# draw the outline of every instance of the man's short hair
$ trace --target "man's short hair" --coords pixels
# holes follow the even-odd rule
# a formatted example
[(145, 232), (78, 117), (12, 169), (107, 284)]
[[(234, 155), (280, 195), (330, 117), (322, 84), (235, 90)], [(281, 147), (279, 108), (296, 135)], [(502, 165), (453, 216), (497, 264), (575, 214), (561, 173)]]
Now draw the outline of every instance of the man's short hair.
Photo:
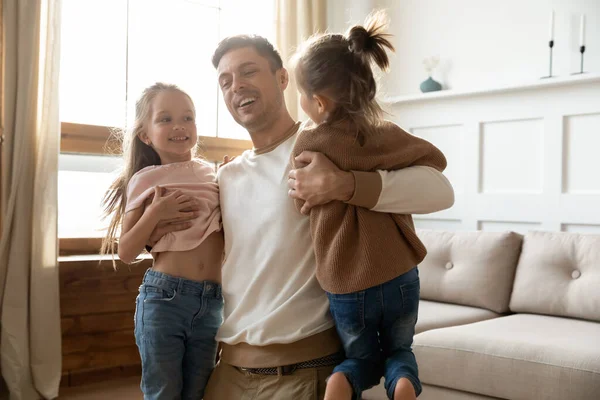
[(256, 35), (237, 35), (225, 38), (219, 43), (212, 57), (212, 63), (215, 69), (217, 68), (220, 61), (225, 54), (233, 50), (248, 47), (253, 47), (258, 53), (269, 61), (272, 73), (284, 67), (280, 54), (266, 38)]

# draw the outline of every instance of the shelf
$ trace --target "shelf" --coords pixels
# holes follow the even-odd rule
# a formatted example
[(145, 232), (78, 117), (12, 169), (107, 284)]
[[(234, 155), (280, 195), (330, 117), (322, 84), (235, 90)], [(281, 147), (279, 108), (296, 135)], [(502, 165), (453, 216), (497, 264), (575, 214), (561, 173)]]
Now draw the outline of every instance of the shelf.
[(565, 86), (576, 84), (591, 83), (600, 82), (600, 73), (584, 73), (586, 74), (575, 75), (564, 77), (555, 77), (526, 83), (477, 89), (463, 90), (444, 90), (433, 92), (401, 96), (394, 96), (383, 99), (382, 103), (388, 105), (396, 105), (437, 100), (441, 100), (501, 93), (549, 88)]

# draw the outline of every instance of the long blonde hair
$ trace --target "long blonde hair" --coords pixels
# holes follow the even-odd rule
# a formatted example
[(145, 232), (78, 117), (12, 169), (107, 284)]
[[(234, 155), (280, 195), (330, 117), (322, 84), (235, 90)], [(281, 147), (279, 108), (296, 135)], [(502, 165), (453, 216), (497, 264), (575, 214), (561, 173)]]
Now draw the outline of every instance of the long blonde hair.
[(177, 91), (188, 97), (194, 106), (189, 95), (175, 84), (156, 83), (142, 91), (141, 97), (137, 100), (135, 110), (135, 119), (132, 127), (124, 132), (115, 132), (122, 144), (122, 154), (124, 161), (124, 166), (119, 175), (106, 192), (101, 203), (104, 209), (104, 218), (110, 217), (110, 222), (101, 249), (101, 254), (115, 254), (115, 246), (117, 242), (117, 235), (125, 213), (126, 201), (126, 192), (129, 181), (134, 174), (146, 167), (161, 164), (161, 160), (158, 154), (151, 146), (144, 143), (139, 136), (151, 116), (152, 103), (158, 94), (165, 91)]

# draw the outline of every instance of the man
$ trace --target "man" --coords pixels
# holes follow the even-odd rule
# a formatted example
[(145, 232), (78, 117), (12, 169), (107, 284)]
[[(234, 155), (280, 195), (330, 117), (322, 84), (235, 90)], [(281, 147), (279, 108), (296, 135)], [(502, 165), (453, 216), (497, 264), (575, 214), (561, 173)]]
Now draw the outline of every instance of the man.
[(299, 126), (288, 113), (283, 96), (289, 78), (278, 53), (265, 38), (254, 36), (235, 36), (223, 40), (214, 53), (213, 61), (226, 105), (234, 119), (249, 132), (254, 148), (220, 168), (218, 176), (225, 242), (225, 258), (222, 274), (225, 303), (224, 322), (217, 336), (222, 348), (219, 362), (210, 379), (204, 400), (270, 399), (323, 399), (326, 379), (341, 359), (341, 348), (329, 310), (328, 299), (314, 276), (316, 267), (309, 230), (309, 219), (295, 210), (293, 198), (305, 199), (304, 214), (312, 207), (332, 201), (343, 201), (377, 211), (409, 214), (434, 212), (452, 206), (454, 200), (452, 187), (442, 174), (428, 167), (413, 167), (395, 171), (363, 172), (341, 171), (322, 154), (306, 152), (297, 159), (306, 167), (290, 171), (290, 156)]

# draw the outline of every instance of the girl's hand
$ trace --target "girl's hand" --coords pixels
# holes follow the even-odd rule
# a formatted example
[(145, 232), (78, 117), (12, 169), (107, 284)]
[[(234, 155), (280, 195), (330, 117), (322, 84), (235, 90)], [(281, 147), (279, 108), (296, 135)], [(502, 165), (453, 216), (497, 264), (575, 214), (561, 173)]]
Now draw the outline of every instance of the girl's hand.
[(238, 156), (230, 157), (227, 155), (225, 155), (223, 159), (223, 162), (219, 165), (219, 169), (235, 159)]
[(190, 210), (195, 209), (195, 201), (192, 197), (183, 194), (180, 190), (176, 190), (165, 196), (163, 196), (164, 187), (155, 186), (154, 197), (147, 211), (154, 213), (159, 221), (167, 221), (172, 222), (194, 218), (196, 213)]

